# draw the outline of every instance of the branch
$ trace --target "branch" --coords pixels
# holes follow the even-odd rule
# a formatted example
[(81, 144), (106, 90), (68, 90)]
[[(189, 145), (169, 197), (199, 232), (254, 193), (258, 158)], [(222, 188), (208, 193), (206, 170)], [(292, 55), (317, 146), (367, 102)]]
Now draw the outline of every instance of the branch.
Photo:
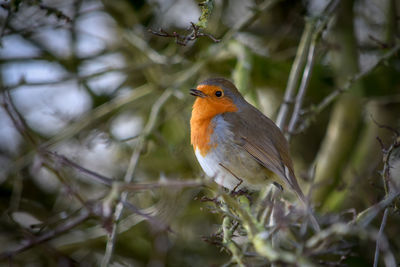
[(176, 43), (183, 46), (186, 46), (188, 42), (196, 40), (197, 38), (205, 36), (217, 43), (221, 41), (210, 34), (203, 33), (201, 30), (207, 28), (208, 20), (212, 12), (214, 4), (212, 0), (206, 0), (198, 4), (201, 7), (202, 13), (197, 23), (190, 22), (191, 26), (188, 29), (192, 31), (186, 35), (181, 35), (175, 32), (171, 34), (162, 29), (155, 31), (151, 29), (147, 30), (154, 35), (165, 37), (170, 37), (175, 38)]
[[(132, 67), (131, 66), (118, 68), (104, 68), (96, 72), (86, 75), (80, 75), (82, 76), (74, 75), (70, 75), (62, 77), (55, 81), (32, 82), (28, 82), (22, 78), (18, 83), (12, 85), (6, 86), (2, 90), (12, 90), (22, 86), (30, 86), (34, 87), (45, 86), (49, 86), (58, 84), (66, 82), (72, 80), (76, 80), (76, 82), (81, 83), (93, 78), (112, 72), (124, 72), (128, 73), (132, 72), (139, 71), (145, 68), (150, 67), (157, 63), (151, 63), (139, 64), (139, 65)], [(32, 60), (27, 58), (22, 60), (23, 61)], [(41, 58), (37, 58), (36, 60), (41, 60)]]
[(185, 46), (191, 41), (193, 41), (199, 38), (200, 37), (204, 37), (204, 36), (209, 38), (213, 41), (217, 43), (221, 41), (210, 34), (209, 34), (201, 32), (200, 26), (198, 26), (192, 22), (191, 21), (191, 25), (189, 29), (191, 31), (189, 34), (185, 35), (178, 34), (177, 32), (169, 33), (161, 28), (160, 28), (158, 32), (151, 29), (147, 30), (154, 35), (162, 37), (173, 38), (175, 38), (175, 41), (178, 45)]
[[(49, 140), (41, 144), (39, 149), (48, 149), (52, 147), (60, 142), (64, 141), (74, 136), (81, 131), (99, 119), (129, 103), (130, 103), (152, 92), (152, 86), (146, 84), (133, 90), (129, 95), (122, 98), (116, 98), (106, 103), (87, 113), (81, 117), (81, 119), (73, 123), (68, 126), (59, 134), (53, 137)], [(36, 151), (31, 151), (17, 160), (13, 164), (13, 169), (17, 170), (21, 168), (26, 165), (33, 156)]]
[(287, 139), (289, 139), (293, 132), (300, 117), (300, 114), (303, 101), (311, 76), (312, 70), (314, 63), (315, 56), (316, 40), (314, 40), (311, 44), (309, 49), (308, 50), (307, 62), (303, 73), (303, 77), (300, 85), (298, 93), (296, 97), (295, 104), (293, 112), (293, 114), (289, 123), (287, 134)]
[(374, 258), (374, 262), (373, 267), (377, 267), (378, 266), (379, 258), (379, 253), (382, 248), (381, 240), (384, 233), (384, 229), (386, 225), (389, 209), (387, 207), (384, 212), (384, 213), (381, 224), (376, 242), (376, 246)]
[[(152, 107), (148, 122), (144, 128), (137, 145), (132, 153), (128, 167), (125, 175), (124, 182), (129, 183), (132, 181), (134, 172), (136, 168), (140, 155), (142, 151), (145, 146), (145, 141), (148, 136), (152, 131), (155, 125), (156, 120), (160, 111), (162, 107), (166, 102), (173, 94), (173, 90), (166, 90), (157, 100)], [(115, 223), (113, 224), (111, 233), (108, 237), (105, 254), (103, 258), (101, 266), (108, 266), (110, 262), (113, 253), (116, 240), (117, 236), (117, 229), (118, 223), (120, 219), (124, 208), (123, 203), (127, 198), (128, 194), (127, 192), (123, 192), (114, 212), (114, 217)]]
[(113, 182), (113, 179), (102, 175), (91, 170), (87, 169), (80, 165), (72, 161), (66, 157), (55, 152), (47, 150), (43, 150), (42, 154), (43, 152), (53, 158), (53, 160), (57, 161), (57, 163), (60, 163), (66, 166), (72, 167), (80, 172), (88, 175), (96, 180), (101, 183), (106, 185), (111, 186)]
[(331, 93), (327, 96), (315, 107), (311, 107), (308, 111), (310, 114), (307, 119), (303, 121), (303, 122), (298, 128), (297, 132), (302, 131), (308, 127), (312, 120), (314, 116), (322, 112), (326, 108), (340, 95), (348, 90), (353, 84), (362, 79), (373, 71), (384, 62), (388, 60), (394, 56), (400, 49), (400, 41), (395, 46), (382, 56), (373, 64), (367, 69), (359, 73), (348, 79), (348, 80), (342, 87), (338, 88)]
[(147, 190), (163, 188), (169, 187), (177, 189), (177, 188), (192, 187), (196, 187), (204, 185), (204, 183), (200, 181), (192, 180), (187, 181), (183, 180), (169, 180), (165, 182), (149, 183), (122, 183), (119, 188), (121, 192), (126, 191), (135, 192), (133, 191)]
[(283, 131), (289, 110), (289, 106), (293, 103), (293, 100), (298, 81), (300, 77), (301, 71), (305, 63), (306, 57), (309, 47), (310, 41), (311, 43), (312, 33), (313, 27), (311, 27), (310, 22), (308, 22), (302, 35), (299, 46), (297, 50), (296, 56), (290, 72), (287, 85), (285, 91), (284, 99), (277, 116), (276, 123), (279, 128)]
[(70, 219), (63, 224), (57, 227), (53, 230), (51, 230), (39, 236), (35, 237), (31, 239), (25, 240), (17, 248), (10, 251), (1, 253), (0, 256), (0, 260), (5, 260), (3, 259), (11, 258), (20, 253), (31, 248), (32, 247), (50, 240), (64, 233), (81, 224), (85, 221), (90, 217), (90, 213), (87, 209), (82, 209), (80, 213), (77, 217)]
[(11, 121), (13, 122), (14, 126), (20, 135), (26, 140), (28, 144), (35, 146), (37, 142), (35, 138), (32, 134), (25, 120), (19, 112), (14, 104), (9, 91), (5, 90), (3, 94), (2, 102), (1, 104), (5, 110)]
[(312, 69), (314, 64), (315, 52), (317, 44), (321, 38), (323, 32), (331, 19), (336, 8), (339, 2), (338, 0), (333, 0), (327, 4), (327, 5), (320, 15), (319, 17), (306, 21), (306, 24), (294, 63), (290, 73), (289, 80), (285, 92), (284, 101), (279, 111), (277, 119), (277, 125), (284, 131), (286, 119), (289, 109), (289, 105), (292, 103), (297, 84), (300, 77), (300, 73), (307, 58), (307, 62), (303, 71), (303, 75), (296, 99), (293, 114), (289, 123), (288, 136), (288, 139), (293, 132), (300, 116), (303, 100), (311, 77)]

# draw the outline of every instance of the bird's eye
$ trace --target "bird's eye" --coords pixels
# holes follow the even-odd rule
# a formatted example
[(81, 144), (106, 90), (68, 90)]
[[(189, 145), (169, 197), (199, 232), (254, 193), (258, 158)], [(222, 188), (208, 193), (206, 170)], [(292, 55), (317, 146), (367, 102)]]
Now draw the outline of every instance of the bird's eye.
[(215, 96), (220, 97), (223, 95), (222, 91), (216, 91), (215, 94)]

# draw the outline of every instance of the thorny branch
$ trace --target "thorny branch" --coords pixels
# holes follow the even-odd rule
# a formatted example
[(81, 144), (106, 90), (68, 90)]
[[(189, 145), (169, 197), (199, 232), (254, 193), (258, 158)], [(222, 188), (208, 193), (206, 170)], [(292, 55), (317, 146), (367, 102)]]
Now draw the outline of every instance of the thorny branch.
[[(395, 129), (389, 126), (380, 124), (372, 118), (374, 122), (378, 127), (387, 129), (391, 131), (395, 134), (395, 139), (393, 143), (387, 148), (386, 148), (381, 139), (377, 137), (379, 143), (383, 154), (383, 165), (384, 163), (382, 174), (383, 183), (385, 187), (386, 196), (382, 201), (375, 205), (360, 213), (357, 217), (357, 221), (360, 226), (363, 227), (367, 226), (378, 214), (382, 210), (384, 209), (384, 212), (381, 224), (376, 241), (376, 246), (374, 260), (374, 267), (378, 266), (379, 258), (380, 251), (385, 251), (389, 250), (387, 242), (385, 243), (381, 240), (386, 240), (384, 233), (384, 229), (386, 225), (387, 218), (390, 210), (390, 206), (400, 195), (400, 190), (395, 183), (391, 183), (390, 164), (392, 154), (395, 149), (399, 149), (400, 145), (400, 133)], [(385, 258), (385, 261), (390, 260), (390, 259)]]
[(190, 27), (189, 30), (191, 30), (189, 34), (185, 35), (178, 34), (177, 32), (169, 33), (161, 28), (157, 31), (151, 29), (147, 30), (154, 35), (162, 37), (173, 38), (175, 38), (176, 43), (182, 46), (186, 46), (190, 41), (193, 41), (200, 37), (204, 37), (204, 36), (209, 38), (213, 41), (217, 43), (221, 41), (210, 34), (205, 33), (201, 32), (201, 28), (192, 22)]
[[(376, 138), (381, 146), (381, 148), (383, 155), (383, 162), (384, 164), (382, 174), (382, 178), (386, 194), (386, 198), (387, 197), (392, 194), (397, 195), (400, 190), (396, 184), (396, 183), (392, 182), (391, 183), (392, 179), (390, 171), (391, 168), (390, 163), (392, 154), (394, 150), (400, 148), (400, 133), (395, 129), (389, 126), (380, 124), (372, 118), (374, 122), (379, 128), (383, 128), (389, 130), (395, 134), (395, 140), (387, 149), (379, 137)], [(379, 255), (380, 251), (384, 249), (388, 249), (387, 247), (383, 247), (381, 239), (384, 235), (384, 229), (386, 225), (387, 219), (390, 209), (389, 207), (386, 207), (383, 216), (377, 239), (373, 266), (377, 267), (379, 262)]]

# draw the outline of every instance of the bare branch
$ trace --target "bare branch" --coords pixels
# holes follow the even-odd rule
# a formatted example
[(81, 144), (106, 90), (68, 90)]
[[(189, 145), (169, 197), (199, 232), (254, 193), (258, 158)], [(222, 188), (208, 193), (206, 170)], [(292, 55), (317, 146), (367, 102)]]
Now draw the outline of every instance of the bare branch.
[(279, 128), (284, 131), (286, 120), (289, 110), (289, 106), (293, 101), (298, 81), (305, 63), (307, 63), (303, 72), (303, 76), (295, 103), (295, 106), (293, 114), (289, 124), (289, 136), (294, 130), (300, 114), (302, 102), (310, 79), (313, 66), (316, 46), (320, 38), (328, 23), (331, 19), (334, 11), (338, 5), (339, 1), (337, 0), (333, 0), (326, 5), (326, 6), (319, 17), (307, 20), (306, 24), (297, 52), (289, 77), (288, 83), (285, 92), (284, 99), (279, 111), (276, 122)]
[(379, 258), (379, 253), (383, 248), (380, 247), (383, 246), (379, 243), (381, 243), (382, 236), (384, 235), (384, 229), (386, 225), (388, 215), (389, 211), (389, 208), (386, 208), (384, 212), (384, 213), (381, 224), (376, 242), (376, 247), (375, 251), (374, 262), (373, 267), (377, 267), (378, 266)]
[(39, 236), (35, 237), (31, 239), (25, 240), (17, 248), (10, 251), (1, 253), (0, 256), (0, 260), (5, 260), (3, 259), (11, 258), (20, 253), (31, 248), (36, 245), (46, 242), (68, 231), (83, 223), (85, 221), (90, 217), (90, 212), (85, 209), (82, 209), (79, 215), (74, 218), (70, 218), (63, 224), (57, 227), (53, 230), (49, 230), (49, 231)]
[[(155, 122), (162, 107), (166, 102), (173, 94), (173, 90), (166, 90), (157, 100), (152, 107), (149, 119), (145, 127), (131, 156), (124, 180), (126, 183), (130, 183), (132, 181), (134, 172), (136, 168), (140, 155), (145, 145), (145, 140), (151, 132), (155, 126)], [(124, 208), (123, 206), (123, 202), (126, 201), (128, 195), (127, 192), (123, 192), (120, 199), (115, 211), (114, 216), (115, 223), (113, 225), (111, 233), (108, 238), (105, 255), (104, 255), (101, 266), (108, 266), (110, 262), (113, 253), (118, 231), (117, 230), (118, 223), (121, 217)]]
[(111, 186), (113, 182), (113, 179), (102, 175), (91, 170), (87, 169), (76, 163), (72, 161), (66, 157), (62, 155), (59, 155), (58, 153), (47, 150), (43, 150), (43, 152), (51, 157), (59, 163), (63, 164), (63, 165), (71, 167), (81, 172), (82, 173), (86, 174), (93, 178), (94, 178), (99, 182), (109, 186)]
[(306, 26), (300, 41), (296, 56), (289, 75), (287, 86), (286, 86), (284, 98), (277, 116), (276, 123), (279, 128), (283, 131), (286, 121), (287, 116), (289, 112), (289, 105), (294, 102), (293, 100), (298, 81), (301, 73), (301, 71), (304, 65), (311, 40), (313, 27), (312, 28), (309, 21)]
[(176, 33), (178, 32), (169, 33), (161, 28), (157, 31), (151, 29), (147, 30), (154, 35), (162, 37), (173, 38), (175, 38), (175, 41), (178, 45), (185, 46), (190, 42), (195, 40), (200, 37), (204, 37), (204, 36), (209, 38), (213, 41), (217, 43), (221, 41), (210, 34), (204, 33), (201, 31), (201, 27), (191, 22), (191, 26), (190, 26), (189, 30), (192, 30), (187, 35), (183, 35)]
[(195, 181), (188, 180), (190, 181), (180, 180), (169, 180), (165, 182), (147, 183), (122, 183), (119, 188), (120, 188), (120, 191), (138, 191), (143, 190), (156, 189), (168, 187), (174, 188), (195, 187), (202, 186), (203, 182), (198, 181), (194, 180)]
[(369, 74), (373, 71), (384, 62), (396, 55), (400, 49), (400, 41), (392, 48), (386, 53), (382, 56), (373, 64), (370, 67), (363, 71), (358, 73), (352, 77), (348, 79), (348, 80), (342, 87), (338, 88), (332, 92), (322, 100), (319, 104), (314, 107), (310, 108), (308, 118), (303, 121), (296, 132), (301, 131), (307, 128), (311, 122), (315, 115), (319, 114), (333, 102), (340, 95), (345, 92), (356, 82), (360, 80)]

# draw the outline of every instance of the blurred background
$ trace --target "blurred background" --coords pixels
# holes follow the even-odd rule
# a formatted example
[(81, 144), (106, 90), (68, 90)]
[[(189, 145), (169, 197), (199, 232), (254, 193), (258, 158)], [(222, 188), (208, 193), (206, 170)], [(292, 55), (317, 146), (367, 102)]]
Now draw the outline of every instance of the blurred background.
[[(114, 266), (218, 266), (228, 262), (231, 254), (211, 241), (223, 219), (210, 203), (200, 201), (201, 197), (213, 193), (202, 186), (186, 186), (185, 182), (202, 180), (204, 176), (194, 156), (190, 142), (189, 120), (193, 98), (187, 92), (203, 79), (221, 76), (232, 80), (249, 101), (276, 121), (282, 102), (289, 106), (289, 114), (279, 125), (289, 135), (296, 173), (305, 192), (311, 191), (311, 198), (322, 224), (328, 225), (333, 221), (347, 220), (386, 197), (389, 189), (382, 179), (382, 171), (387, 164), (381, 147), (389, 148), (400, 125), (400, 58), (398, 52), (400, 5), (396, 0), (297, 1), (215, 0), (209, 17), (199, 30), (212, 36), (201, 36), (182, 45), (179, 41), (194, 32), (190, 22), (198, 23), (202, 10), (198, 0), (126, 0), (110, 1), (86, 0), (34, 1), (0, 1), (0, 85), (0, 241), (4, 244), (0, 252), (4, 261), (16, 266), (88, 265), (95, 266), (109, 262)], [(99, 175), (109, 179), (138, 183), (166, 184), (177, 180), (177, 185), (145, 190), (130, 190), (126, 198), (132, 206), (123, 210), (113, 241), (109, 238), (114, 226), (109, 219), (115, 198), (110, 187), (101, 182)], [(371, 265), (374, 259), (375, 242), (355, 238), (343, 260), (331, 260), (338, 265), (359, 266)], [(295, 89), (299, 86), (309, 51), (313, 47), (314, 51), (299, 120), (290, 128), (294, 96), (283, 102), (291, 80)], [(392, 251), (398, 262), (400, 247), (400, 217), (395, 204), (391, 209), (385, 230)], [(398, 152), (391, 154), (390, 189), (396, 192), (400, 179)], [(368, 227), (379, 230), (382, 213)], [(299, 75), (294, 79), (295, 66), (300, 66)], [(181, 38), (159, 36), (181, 34)], [(105, 260), (106, 251), (113, 256)], [(41, 236), (45, 240), (38, 241), (34, 236)], [(81, 212), (90, 209), (90, 215)]]

